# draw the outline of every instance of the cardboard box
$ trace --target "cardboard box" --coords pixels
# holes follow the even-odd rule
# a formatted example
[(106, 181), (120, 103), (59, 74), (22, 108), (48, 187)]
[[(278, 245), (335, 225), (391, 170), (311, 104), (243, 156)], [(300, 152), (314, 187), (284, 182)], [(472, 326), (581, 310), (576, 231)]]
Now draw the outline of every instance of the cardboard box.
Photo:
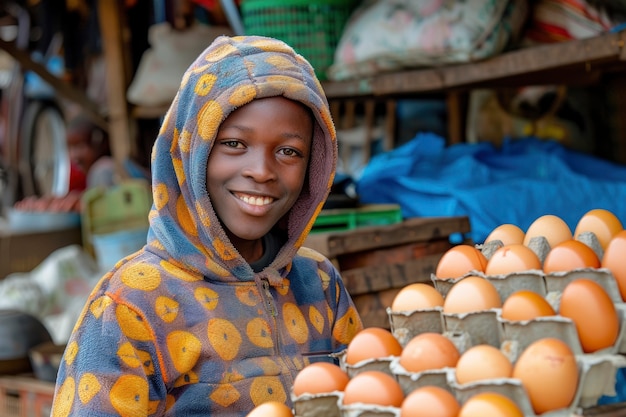
[(76, 227), (45, 231), (22, 232), (12, 231), (5, 227), (0, 227), (0, 279), (4, 278), (8, 275), (15, 272), (30, 272), (55, 250), (67, 246), (77, 244), (82, 244), (81, 231), (81, 227)]

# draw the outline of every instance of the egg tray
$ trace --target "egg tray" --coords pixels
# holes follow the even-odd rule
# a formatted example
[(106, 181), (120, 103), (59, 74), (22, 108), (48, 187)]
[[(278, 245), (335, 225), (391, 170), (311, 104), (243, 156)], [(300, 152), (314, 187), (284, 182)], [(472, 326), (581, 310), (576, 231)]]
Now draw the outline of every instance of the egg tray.
[(343, 405), (343, 392), (336, 391), (331, 393), (311, 395), (312, 394), (305, 394), (297, 396), (292, 395), (292, 401), (294, 405), (294, 417), (317, 417), (321, 416), (328, 417), (400, 417), (400, 409), (396, 407), (389, 407), (364, 404)]
[[(615, 396), (615, 381), (617, 369), (626, 366), (626, 360), (621, 355), (576, 355), (579, 374), (578, 384), (571, 407), (542, 413), (540, 417), (570, 417), (575, 414), (582, 414), (582, 410), (596, 405), (599, 399), (604, 395)], [(497, 392), (511, 399), (520, 409), (525, 417), (534, 417), (538, 416), (534, 411), (526, 391), (520, 380), (513, 378), (503, 378), (464, 384), (457, 384), (452, 375), (449, 383), (456, 398), (461, 405), (474, 395), (483, 392)]]
[[(528, 243), (528, 247), (533, 250), (539, 259), (542, 266), (551, 248), (547, 238), (539, 235), (532, 238)], [(593, 250), (600, 260), (603, 258), (604, 250), (597, 237), (593, 232), (585, 231), (573, 238), (585, 244)], [(505, 245), (499, 240), (495, 240), (474, 246), (480, 250), (487, 259), (490, 259), (493, 254), (501, 247)]]
[[(397, 357), (390, 362), (390, 368), (406, 395), (418, 388), (431, 385), (446, 389), (453, 394), (461, 405), (472, 396), (481, 392), (497, 392), (506, 396), (516, 403), (525, 416), (535, 416), (534, 412), (527, 394), (520, 381), (514, 378), (502, 378), (463, 384), (456, 383), (455, 368), (447, 368), (417, 372), (410, 372), (403, 368)], [(620, 355), (592, 355), (583, 354), (575, 356), (579, 372), (578, 387), (570, 408), (562, 410), (554, 410), (541, 416), (570, 416), (573, 410), (596, 405), (600, 397), (604, 395), (615, 395), (615, 377), (618, 369), (626, 365), (626, 358)], [(608, 374), (613, 376), (607, 378)]]
[[(558, 312), (561, 293), (567, 284), (578, 278), (589, 278), (600, 284), (607, 292), (614, 303), (619, 317), (620, 331), (614, 345), (593, 353), (584, 354), (575, 325), (571, 319), (560, 316), (543, 317), (521, 322), (507, 321), (500, 316), (501, 308), (462, 314), (444, 313), (442, 307), (406, 312), (394, 312), (387, 308), (391, 330), (403, 347), (416, 335), (439, 328), (456, 345), (461, 353), (475, 345), (485, 343), (499, 348), (514, 363), (524, 349), (537, 340), (547, 337), (555, 337), (565, 342), (576, 356), (580, 374), (579, 385), (575, 398), (570, 408), (542, 414), (542, 417), (552, 417), (571, 416), (573, 411), (596, 405), (601, 396), (615, 396), (615, 380), (618, 369), (626, 366), (626, 360), (623, 355), (626, 351), (626, 303), (621, 302), (621, 297), (612, 274), (606, 269), (585, 268), (562, 273), (544, 274), (540, 271), (530, 271), (499, 276), (489, 276), (476, 272), (467, 274), (484, 276), (493, 283), (503, 300), (519, 289), (527, 289), (530, 283), (537, 292), (545, 297)], [(448, 376), (446, 383), (461, 403), (477, 392), (492, 390), (503, 391), (518, 404), (526, 416), (534, 416), (524, 389), (517, 380), (497, 380), (461, 386), (455, 383), (454, 370), (438, 371)], [(392, 365), (392, 372), (406, 392), (426, 384), (442, 385), (442, 379), (433, 380), (432, 376), (438, 372), (420, 375), (412, 374), (402, 370), (394, 361), (388, 362)], [(465, 276), (455, 279), (433, 281), (437, 289), (445, 294), (449, 288)]]
[[(406, 396), (415, 389), (425, 386), (438, 386), (451, 392), (461, 406), (473, 396), (482, 392), (494, 392), (504, 395), (515, 403), (526, 417), (540, 417), (534, 411), (525, 389), (519, 380), (514, 378), (501, 378), (462, 384), (456, 383), (455, 368), (447, 368), (417, 372), (410, 372), (404, 369), (399, 362), (399, 356), (381, 360), (381, 366), (390, 368), (386, 371), (395, 377)], [(575, 355), (579, 373), (578, 384), (571, 407), (550, 411), (539, 415), (543, 417), (570, 417), (575, 414), (581, 414), (582, 410), (596, 405), (599, 398), (605, 395), (615, 395), (614, 385), (617, 369), (626, 366), (626, 358), (620, 355), (594, 355)], [(298, 396), (291, 394), (296, 417), (315, 417), (321, 415), (328, 417), (400, 417), (400, 409), (396, 407), (387, 407), (365, 404), (343, 405), (343, 392), (337, 391), (332, 393), (311, 395), (305, 394)], [(368, 360), (367, 363), (357, 364), (355, 368), (362, 366), (372, 370), (372, 361)]]
[[(431, 274), (431, 280), (434, 286), (444, 297), (452, 286), (467, 276), (480, 276), (490, 281), (498, 292), (503, 303), (512, 293), (523, 289), (535, 291), (546, 299), (557, 312), (559, 309), (560, 297), (564, 288), (573, 281), (580, 278), (587, 278), (597, 283), (607, 292), (617, 311), (620, 324), (620, 331), (615, 344), (599, 353), (609, 353), (626, 354), (626, 304), (622, 300), (616, 281), (611, 271), (605, 268), (578, 268), (570, 271), (545, 274), (541, 271), (528, 271), (512, 273), (504, 275), (488, 275), (478, 271), (472, 271), (458, 278), (441, 279)], [(387, 308), (390, 325), (392, 331), (401, 344), (405, 344), (413, 337), (427, 330), (421, 324), (423, 314), (432, 322), (436, 321), (435, 315), (439, 314), (441, 323), (442, 333), (454, 334), (459, 348), (463, 349), (484, 342), (497, 347), (506, 340), (511, 340), (509, 322), (501, 320), (499, 316), (500, 309), (460, 315), (445, 313), (439, 308), (410, 312), (394, 312)], [(576, 331), (572, 321), (563, 317), (562, 324), (555, 324), (555, 335), (559, 336)], [(568, 336), (564, 341), (577, 353), (583, 353), (577, 338)], [(527, 339), (532, 337), (535, 326), (544, 327), (545, 323), (533, 323), (517, 333), (528, 333)], [(494, 324), (494, 314), (497, 318), (498, 324)]]
[[(500, 309), (458, 314), (444, 313), (442, 307), (405, 312), (394, 312), (387, 308), (391, 331), (403, 347), (414, 337), (421, 333), (432, 332), (444, 334), (455, 344), (461, 353), (473, 346), (485, 343), (499, 348), (514, 363), (523, 350), (535, 341), (547, 337), (555, 337), (565, 342), (575, 354), (579, 372), (578, 386), (570, 408), (541, 413), (541, 417), (569, 417), (595, 405), (602, 396), (614, 396), (617, 371), (626, 366), (626, 312), (626, 304), (622, 300), (614, 277), (607, 268), (582, 268), (566, 272), (546, 274), (539, 270), (519, 272), (503, 275), (487, 275), (478, 271), (471, 271), (464, 276), (452, 279), (439, 279), (433, 273), (430, 278), (435, 287), (444, 297), (455, 283), (470, 275), (481, 276), (489, 280), (496, 288), (503, 302), (514, 292), (521, 289), (532, 290), (546, 298), (557, 312), (561, 293), (568, 284), (577, 278), (588, 278), (598, 283), (607, 291), (617, 310), (620, 324), (620, 332), (614, 345), (593, 353), (583, 353), (573, 320), (560, 316), (544, 317), (522, 322), (514, 322), (502, 319)], [(365, 370), (381, 370), (395, 377), (406, 395), (416, 388), (428, 385), (439, 386), (453, 393), (461, 405), (475, 394), (486, 391), (502, 393), (514, 401), (526, 417), (538, 417), (533, 410), (526, 392), (520, 381), (513, 378), (495, 379), (460, 385), (456, 381), (454, 367), (415, 373), (404, 370), (396, 357), (373, 359), (354, 365), (347, 365), (340, 356), (340, 363), (351, 377)], [(338, 392), (329, 398), (327, 394), (308, 396), (294, 397), (296, 416), (307, 417), (322, 415), (333, 417), (400, 417), (400, 408), (361, 404), (346, 406), (342, 404), (342, 393)], [(532, 247), (542, 262), (549, 250), (546, 240), (541, 237), (531, 241)], [(598, 253), (602, 251), (594, 234), (582, 234), (578, 239), (588, 244)], [(497, 249), (497, 244), (490, 247), (484, 245), (480, 248), (487, 255)]]

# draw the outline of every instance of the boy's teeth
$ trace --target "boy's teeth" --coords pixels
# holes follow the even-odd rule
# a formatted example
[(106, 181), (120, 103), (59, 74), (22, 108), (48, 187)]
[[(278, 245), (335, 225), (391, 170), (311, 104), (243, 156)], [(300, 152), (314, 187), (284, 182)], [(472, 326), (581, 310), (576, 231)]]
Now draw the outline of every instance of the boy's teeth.
[(245, 202), (252, 205), (256, 205), (258, 206), (265, 205), (271, 203), (272, 199), (268, 197), (260, 197), (242, 196), (241, 199)]

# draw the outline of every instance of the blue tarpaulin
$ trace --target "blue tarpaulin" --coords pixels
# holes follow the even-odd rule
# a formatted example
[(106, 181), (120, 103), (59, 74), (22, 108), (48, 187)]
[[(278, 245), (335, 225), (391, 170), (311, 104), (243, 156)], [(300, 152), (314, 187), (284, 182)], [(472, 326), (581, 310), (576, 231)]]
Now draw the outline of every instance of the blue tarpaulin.
[(374, 156), (356, 181), (357, 192), (362, 203), (395, 203), (400, 205), (404, 218), (438, 216), (468, 216), (471, 224), (471, 237), (475, 243), (482, 243), (492, 229), (504, 223), (513, 223), (526, 230), (535, 219), (546, 214), (557, 215), (567, 223), (573, 232), (579, 219), (591, 209), (602, 208), (613, 212), (626, 226), (626, 166), (621, 165), (568, 149), (557, 142), (530, 137), (505, 140), (499, 148), (490, 143), (446, 145), (443, 138), (431, 133), (420, 133), (412, 140), (392, 151)]

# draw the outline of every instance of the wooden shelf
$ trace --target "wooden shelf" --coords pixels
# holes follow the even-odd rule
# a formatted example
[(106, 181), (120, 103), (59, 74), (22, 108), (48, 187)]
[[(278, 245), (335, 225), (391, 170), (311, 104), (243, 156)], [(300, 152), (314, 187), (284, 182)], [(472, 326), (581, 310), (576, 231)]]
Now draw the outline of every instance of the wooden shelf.
[(504, 53), (486, 60), (463, 64), (396, 71), (359, 79), (342, 81), (328, 81), (321, 83), (329, 99), (429, 94), (478, 88), (548, 84), (584, 85), (597, 82), (604, 73), (626, 70), (626, 32), (618, 32), (580, 40), (535, 46)]

